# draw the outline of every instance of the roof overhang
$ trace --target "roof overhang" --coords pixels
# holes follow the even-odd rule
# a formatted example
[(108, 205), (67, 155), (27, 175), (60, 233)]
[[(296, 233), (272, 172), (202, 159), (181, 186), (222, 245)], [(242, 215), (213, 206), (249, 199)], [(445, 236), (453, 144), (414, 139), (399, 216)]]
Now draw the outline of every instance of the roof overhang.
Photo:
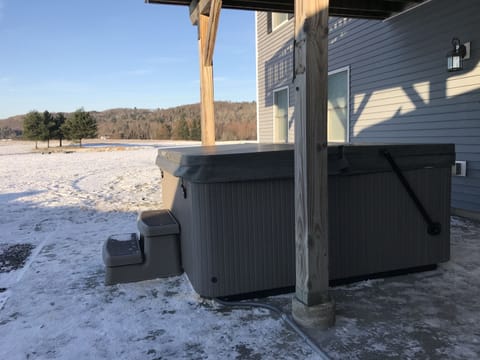
[[(375, 19), (381, 20), (398, 14), (426, 2), (431, 0), (330, 0), (329, 12), (329, 16)], [(226, 9), (236, 9), (262, 11), (285, 12), (294, 13), (294, 0), (222, 0), (222, 7)], [(192, 0), (145, 0), (146, 3), (159, 4), (182, 5), (189, 6)]]

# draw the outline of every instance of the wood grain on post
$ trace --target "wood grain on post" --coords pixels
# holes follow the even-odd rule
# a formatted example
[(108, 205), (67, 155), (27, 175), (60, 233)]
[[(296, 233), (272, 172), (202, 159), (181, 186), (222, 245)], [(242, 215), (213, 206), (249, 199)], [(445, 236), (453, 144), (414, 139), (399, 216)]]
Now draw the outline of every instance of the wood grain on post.
[(206, 66), (213, 66), (213, 59), (214, 49), (216, 41), (216, 36), (218, 28), (219, 20), (222, 4), (222, 0), (212, 0), (210, 5), (209, 12), (209, 20), (207, 28), (207, 33), (205, 42), (204, 55), (204, 62)]
[(296, 298), (305, 305), (312, 306), (324, 303), (328, 298), (329, 271), (328, 240), (328, 197), (327, 146), (328, 46), (328, 0), (295, 0), (295, 77), (296, 94), (295, 117), (295, 189), (296, 261)]
[[(214, 94), (213, 71), (213, 64), (207, 65), (205, 64), (207, 39), (209, 27), (209, 16), (200, 14), (198, 21), (199, 43), (200, 80), (201, 104), (201, 135), (202, 145), (215, 145), (215, 130), (214, 107)], [(213, 52), (213, 46), (211, 51)]]

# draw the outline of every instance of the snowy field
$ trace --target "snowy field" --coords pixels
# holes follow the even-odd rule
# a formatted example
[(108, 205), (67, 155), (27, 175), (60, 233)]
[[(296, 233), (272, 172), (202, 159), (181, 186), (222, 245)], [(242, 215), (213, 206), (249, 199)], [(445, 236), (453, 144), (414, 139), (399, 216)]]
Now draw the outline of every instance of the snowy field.
[[(160, 172), (155, 164), (156, 146), (171, 146), (176, 144), (139, 143), (135, 144), (108, 143), (114, 150), (98, 144), (88, 144), (85, 150), (74, 152), (32, 151), (33, 143), (0, 142), (0, 359), (303, 359), (318, 359), (312, 349), (277, 316), (265, 310), (227, 309), (210, 300), (202, 299), (194, 292), (185, 276), (111, 286), (104, 286), (104, 269), (101, 253), (103, 242), (111, 234), (135, 232), (137, 214), (144, 210), (162, 208)], [(452, 223), (452, 260), (434, 271), (387, 279), (375, 280), (334, 288), (332, 292), (337, 304), (337, 325), (326, 333), (309, 333), (333, 359), (480, 359), (480, 224), (454, 217)], [(266, 300), (289, 312), (290, 294)]]

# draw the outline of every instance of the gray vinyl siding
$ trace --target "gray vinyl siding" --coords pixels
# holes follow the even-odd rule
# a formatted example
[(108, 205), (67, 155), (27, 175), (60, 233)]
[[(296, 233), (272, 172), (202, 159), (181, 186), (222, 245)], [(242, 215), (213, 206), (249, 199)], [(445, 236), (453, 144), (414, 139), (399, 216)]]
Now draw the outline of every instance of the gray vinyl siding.
[[(452, 178), (452, 208), (480, 213), (480, 16), (480, 1), (466, 1), (434, 0), (414, 10), (384, 21), (338, 18), (330, 18), (329, 49), (329, 71), (350, 66), (350, 142), (427, 143), (455, 143), (457, 160), (467, 160), (467, 176)], [(451, 39), (456, 36), (463, 42), (471, 42), (471, 59), (465, 60), (463, 72), (451, 73), (446, 72), (446, 53), (452, 48)], [(259, 118), (260, 124), (268, 121), (262, 118), (272, 111), (266, 107)], [(258, 83), (260, 98), (264, 91)], [(268, 138), (267, 129), (260, 140)], [(259, 35), (259, 49), (263, 46)], [(273, 54), (277, 51), (271, 48), (269, 54)], [(290, 35), (293, 39), (293, 29)]]
[(268, 13), (262, 12), (257, 12), (257, 18), (258, 64), (258, 75), (259, 99), (257, 99), (259, 112), (258, 140), (262, 143), (273, 142), (273, 92), (278, 89), (288, 87), (289, 91), (289, 109), (288, 114), (289, 124), (288, 141), (292, 143), (294, 138), (293, 115), (295, 100), (294, 88), (292, 83), (293, 61), (292, 53), (293, 51), (293, 36), (294, 22), (293, 18), (268, 34)]
[[(480, 2), (468, 2), (468, 6), (460, 7), (458, 3), (445, 0), (436, 0), (413, 11), (385, 21), (348, 20), (330, 31), (329, 66), (350, 66), (351, 100), (350, 116), (351, 136), (354, 142), (456, 143), (457, 160), (467, 160), (467, 178), (453, 177), (452, 207), (476, 212), (480, 212), (480, 69), (478, 65), (480, 50), (480, 24), (478, 20)], [(458, 73), (447, 73), (446, 68), (446, 54), (451, 48), (451, 40), (454, 36), (471, 43), (471, 58), (465, 61), (464, 70)]]

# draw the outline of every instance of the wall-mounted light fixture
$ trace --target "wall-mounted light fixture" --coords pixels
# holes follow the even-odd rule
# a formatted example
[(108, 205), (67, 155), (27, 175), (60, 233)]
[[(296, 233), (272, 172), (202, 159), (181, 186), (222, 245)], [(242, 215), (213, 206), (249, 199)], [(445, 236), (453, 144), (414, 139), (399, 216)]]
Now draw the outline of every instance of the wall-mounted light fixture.
[(461, 70), (463, 69), (463, 61), (467, 52), (465, 45), (461, 44), (459, 38), (453, 38), (452, 41), (453, 50), (449, 51), (447, 54), (447, 70), (451, 72)]

